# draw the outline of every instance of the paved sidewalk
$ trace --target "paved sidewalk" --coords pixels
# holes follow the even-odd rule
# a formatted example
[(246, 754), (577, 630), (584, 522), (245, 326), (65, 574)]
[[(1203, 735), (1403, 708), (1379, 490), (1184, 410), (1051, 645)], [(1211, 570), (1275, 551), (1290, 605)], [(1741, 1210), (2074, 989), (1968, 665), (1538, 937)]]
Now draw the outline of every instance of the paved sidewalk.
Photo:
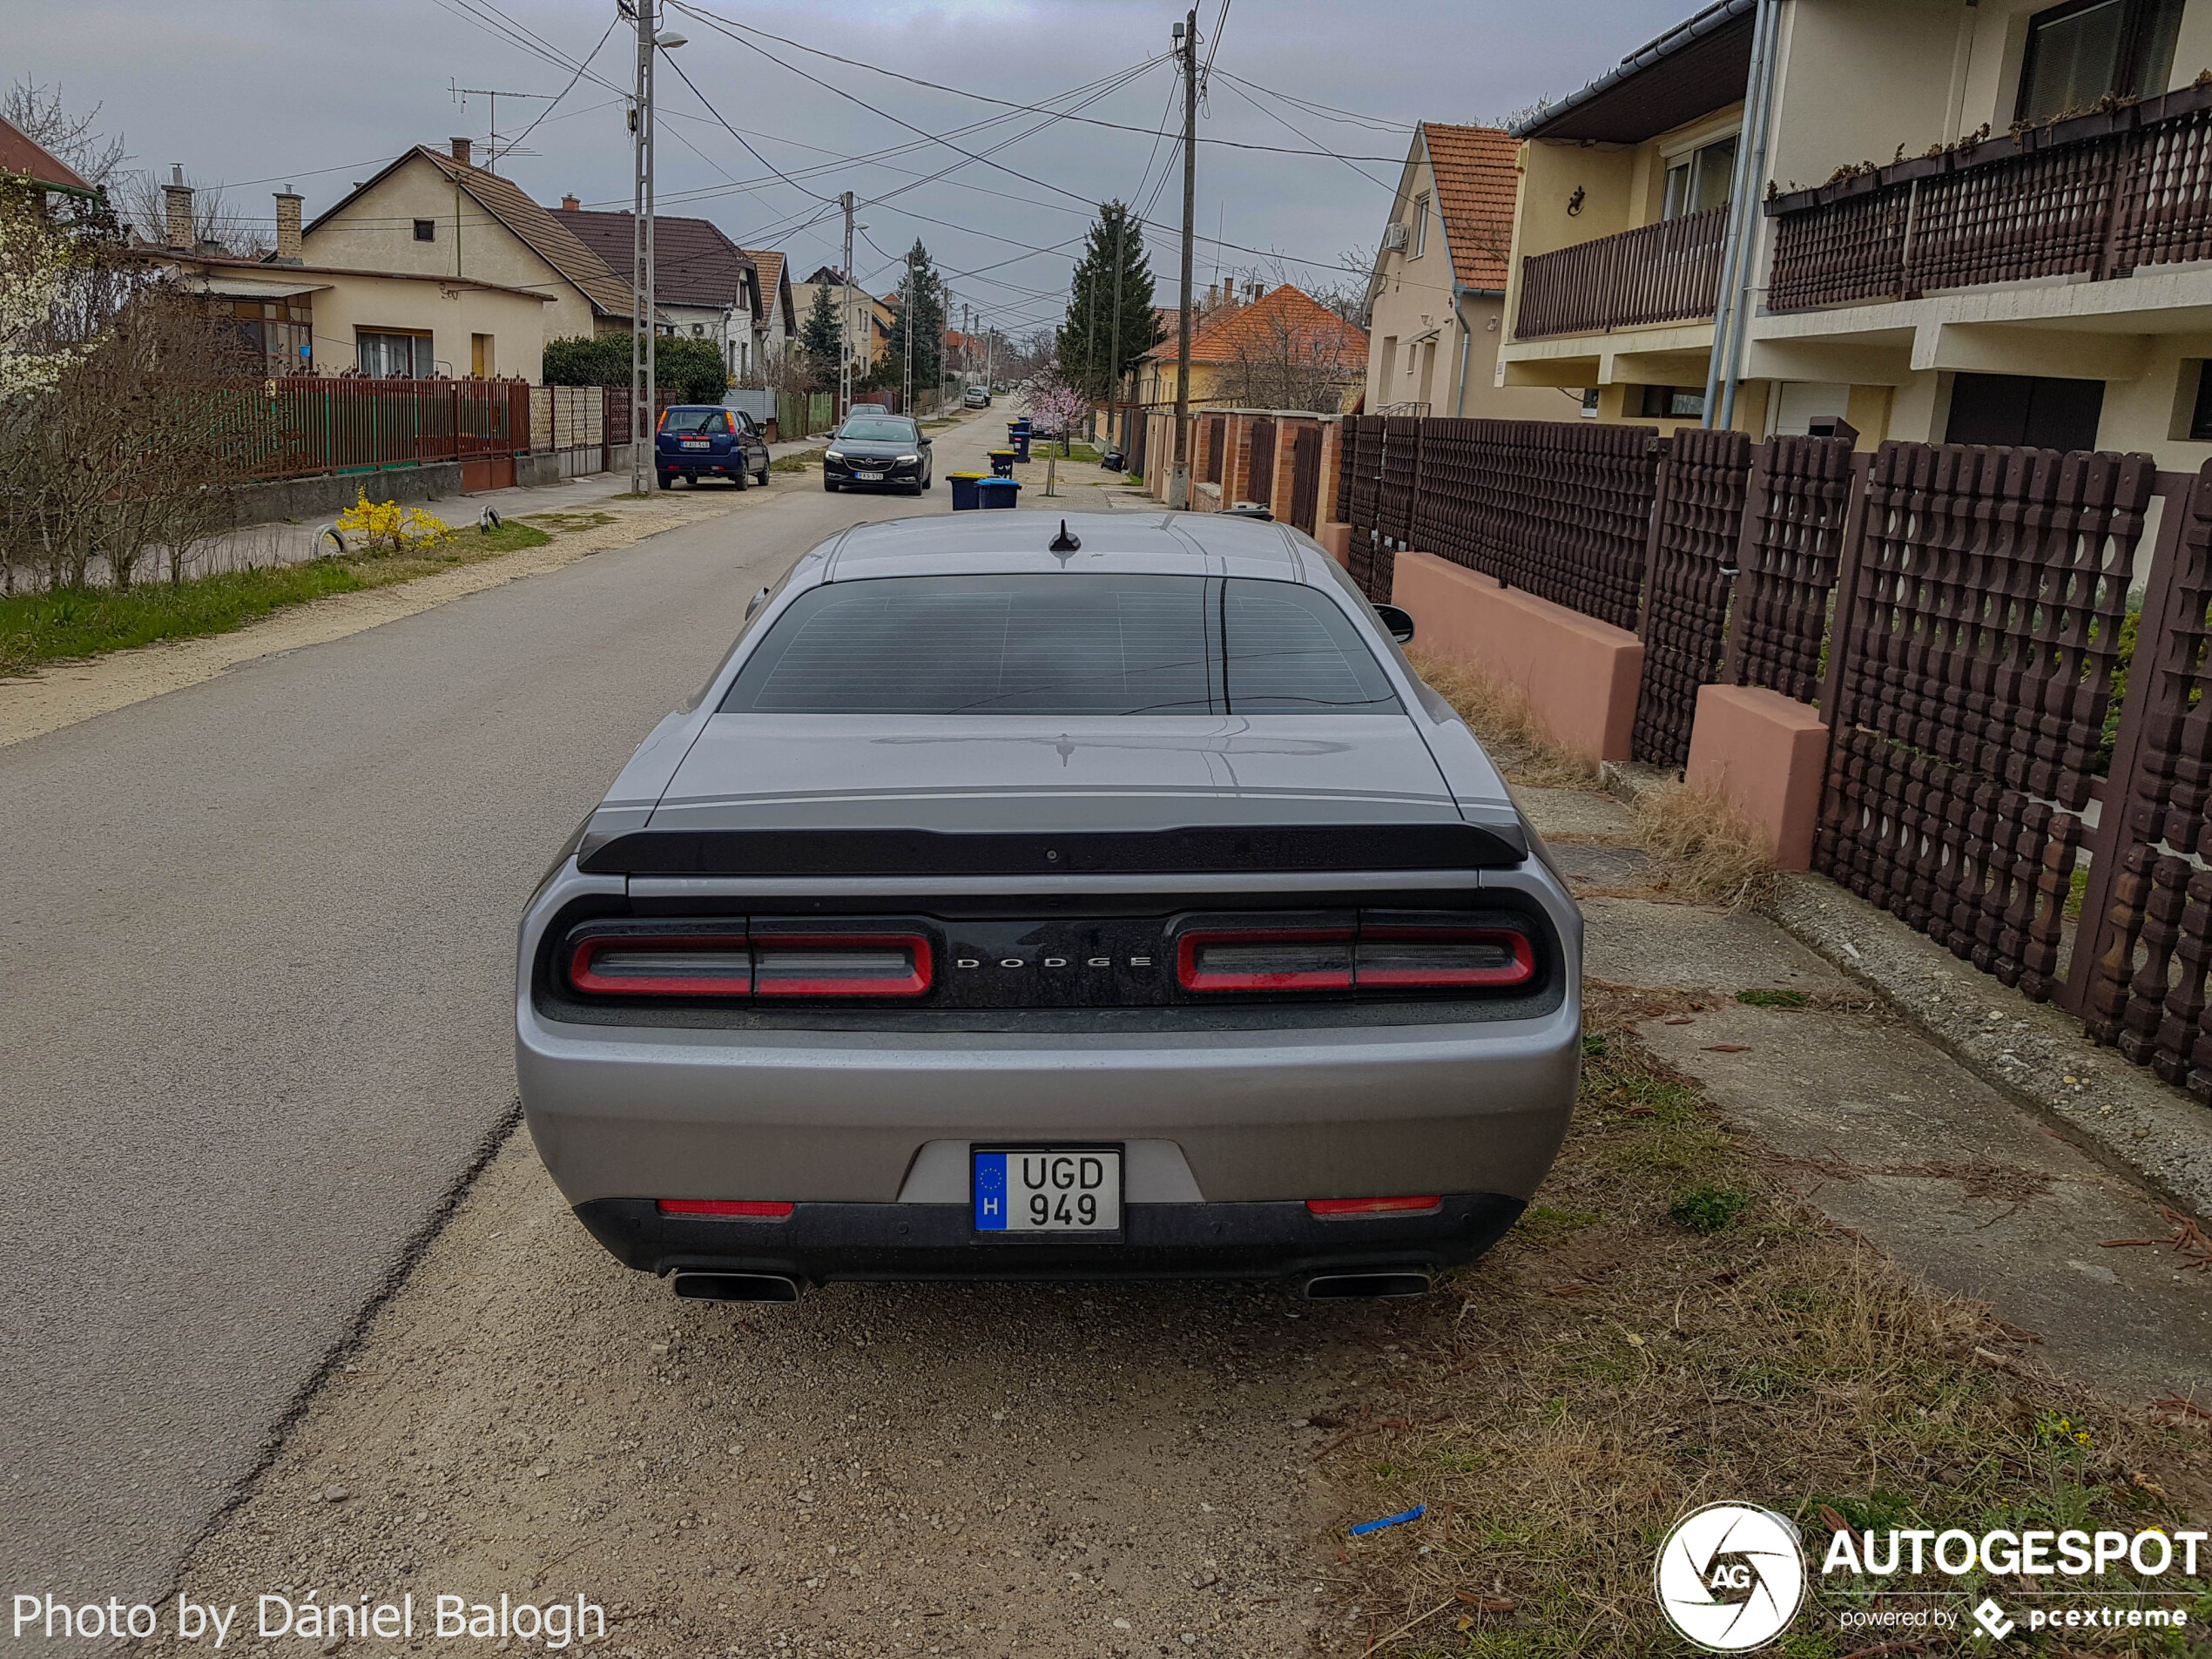
[[(1515, 790), (1582, 902), (1588, 927), (1588, 978), (1641, 1000), (1639, 1034), (1661, 1058), (1691, 1078), (1758, 1145), (1772, 1174), (1836, 1224), (1857, 1232), (1943, 1291), (1988, 1301), (2002, 1318), (2033, 1335), (2026, 1352), (2136, 1410), (2174, 1397), (2212, 1403), (2212, 1276), (2167, 1248), (2107, 1241), (2168, 1238), (2175, 1231), (2154, 1193), (2109, 1167), (1934, 1042), (1897, 1007), (1817, 954), (1768, 915), (1665, 900), (1664, 873), (1637, 844), (1632, 809), (1595, 788)], [(1949, 968), (1937, 991), (1988, 1022), (2014, 1028), (2013, 994), (1948, 957)], [(2212, 1143), (2210, 1114), (2198, 1143)]]

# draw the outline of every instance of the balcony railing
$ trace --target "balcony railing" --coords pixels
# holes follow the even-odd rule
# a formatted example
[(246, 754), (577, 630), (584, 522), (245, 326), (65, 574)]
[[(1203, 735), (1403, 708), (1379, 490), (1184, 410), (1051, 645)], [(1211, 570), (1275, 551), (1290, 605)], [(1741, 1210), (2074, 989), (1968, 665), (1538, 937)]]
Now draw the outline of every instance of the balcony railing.
[(1728, 210), (1718, 207), (1523, 259), (1515, 337), (1523, 340), (1583, 334), (1709, 317), (1715, 313)]
[(1919, 297), (1929, 292), (2062, 275), (2124, 277), (2140, 266), (2212, 257), (2212, 86), (2192, 87), (2105, 112), (2080, 116), (1941, 154), (1909, 160), (1814, 190), (1775, 198), (1766, 206), (1777, 221), (1768, 303), (1777, 312)]

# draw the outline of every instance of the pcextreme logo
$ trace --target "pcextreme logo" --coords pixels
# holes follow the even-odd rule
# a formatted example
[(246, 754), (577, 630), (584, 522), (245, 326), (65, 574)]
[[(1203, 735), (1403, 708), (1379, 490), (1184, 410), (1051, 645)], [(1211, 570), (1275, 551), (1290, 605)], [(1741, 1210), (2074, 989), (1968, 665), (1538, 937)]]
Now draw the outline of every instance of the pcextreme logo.
[(1690, 1642), (1710, 1652), (1734, 1653), (1760, 1648), (1781, 1634), (1797, 1615), (1806, 1591), (1807, 1569), (1797, 1530), (1789, 1520), (1769, 1510), (1738, 1502), (1715, 1502), (1694, 1510), (1678, 1521), (1662, 1542), (1654, 1577), (1658, 1602), (1676, 1630)]

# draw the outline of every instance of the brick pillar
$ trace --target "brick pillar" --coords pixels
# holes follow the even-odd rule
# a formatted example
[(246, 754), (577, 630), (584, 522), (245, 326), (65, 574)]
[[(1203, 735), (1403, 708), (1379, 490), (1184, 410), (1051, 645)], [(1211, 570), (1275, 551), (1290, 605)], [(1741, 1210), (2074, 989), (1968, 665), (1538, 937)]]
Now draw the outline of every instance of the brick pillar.
[(1278, 520), (1287, 520), (1290, 516), (1294, 473), (1294, 456), (1298, 435), (1310, 425), (1307, 421), (1283, 417), (1277, 420), (1275, 453), (1271, 476), (1267, 482), (1266, 506)]
[(1326, 417), (1319, 421), (1323, 439), (1319, 502), (1317, 523), (1327, 523), (1338, 520), (1339, 504), (1336, 498), (1344, 434), (1342, 417)]

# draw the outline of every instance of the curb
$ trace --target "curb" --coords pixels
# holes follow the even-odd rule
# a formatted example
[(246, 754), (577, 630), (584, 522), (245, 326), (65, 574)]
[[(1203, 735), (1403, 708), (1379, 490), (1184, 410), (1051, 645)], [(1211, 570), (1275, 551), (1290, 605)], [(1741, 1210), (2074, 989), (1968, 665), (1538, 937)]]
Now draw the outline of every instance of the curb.
[(2077, 1019), (2047, 1003), (2038, 1003), (1963, 961), (1945, 948), (1824, 877), (1793, 872), (1780, 876), (1762, 910), (1802, 942), (1873, 989), (1982, 1078), (2043, 1116), (2097, 1158), (2149, 1187), (2175, 1207), (2198, 1217), (2212, 1216), (2212, 1109), (2087, 1038)]
[[(1759, 908), (1792, 936), (1878, 995), (1980, 1078), (2034, 1111), (2099, 1161), (2148, 1187), (2174, 1207), (2199, 1218), (2212, 1217), (2212, 1109), (2087, 1037), (2078, 1020), (2047, 1003), (2036, 1003), (1826, 877), (1804, 873), (1783, 873)], [(1602, 789), (1632, 805), (1677, 784), (1674, 770), (1631, 763), (1606, 763), (1600, 774)]]

